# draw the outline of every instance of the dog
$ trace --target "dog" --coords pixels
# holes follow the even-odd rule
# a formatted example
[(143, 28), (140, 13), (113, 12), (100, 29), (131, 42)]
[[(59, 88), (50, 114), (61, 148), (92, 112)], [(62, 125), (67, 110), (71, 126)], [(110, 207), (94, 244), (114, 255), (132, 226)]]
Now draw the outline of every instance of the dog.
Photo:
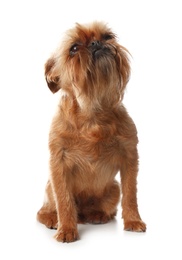
[[(103, 22), (96, 21), (90, 24), (76, 24), (74, 28), (68, 30), (61, 45), (45, 64), (45, 77), (49, 88), (54, 94), (61, 89), (62, 94), (57, 113), (53, 119), (49, 137), (50, 161), (50, 175), (47, 183), (44, 202), (42, 207), (37, 214), (37, 219), (47, 227), (53, 229), (57, 229), (55, 237), (59, 242), (73, 242), (79, 238), (77, 223), (91, 223), (95, 224), (106, 223), (116, 217), (117, 207), (120, 200), (120, 189), (122, 193), (122, 215), (125, 231), (146, 232), (146, 225), (142, 220), (139, 214), (137, 202), (137, 190), (138, 156), (137, 146), (138, 140), (136, 127), (122, 103), (124, 92), (130, 76), (129, 51), (118, 43), (116, 34)], [(115, 180), (115, 176), (120, 171), (121, 184)]]

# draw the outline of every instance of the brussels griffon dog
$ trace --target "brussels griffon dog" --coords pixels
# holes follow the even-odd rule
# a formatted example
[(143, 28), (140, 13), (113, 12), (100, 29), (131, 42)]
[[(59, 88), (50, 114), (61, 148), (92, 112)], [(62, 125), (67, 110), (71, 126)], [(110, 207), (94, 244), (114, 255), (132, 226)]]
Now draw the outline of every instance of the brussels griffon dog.
[(116, 174), (120, 171), (122, 198), (122, 214), (125, 230), (141, 232), (146, 230), (146, 226), (139, 215), (136, 196), (137, 190), (138, 155), (137, 148), (138, 139), (136, 127), (122, 103), (125, 88), (130, 76), (130, 68), (127, 49), (120, 45), (115, 34), (104, 23), (95, 22), (89, 25), (76, 24), (75, 28), (68, 31), (62, 44), (45, 65), (45, 75), (48, 86), (53, 93), (61, 89), (63, 93), (57, 112), (53, 120), (49, 138), (50, 160), (50, 176), (46, 188), (45, 199), (42, 207), (37, 214), (37, 219), (49, 228), (57, 229), (55, 237), (57, 241), (66, 242), (72, 242), (79, 238), (77, 227), (77, 223), (91, 223), (96, 224), (109, 222), (116, 215), (117, 205), (120, 200), (120, 185), (115, 179)]

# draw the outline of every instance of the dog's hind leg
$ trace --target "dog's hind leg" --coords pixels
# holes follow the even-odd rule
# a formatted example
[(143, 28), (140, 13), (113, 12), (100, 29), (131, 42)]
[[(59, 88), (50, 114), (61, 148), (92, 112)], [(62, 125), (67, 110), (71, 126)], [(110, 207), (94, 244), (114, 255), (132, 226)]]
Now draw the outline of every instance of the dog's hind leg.
[(85, 223), (100, 224), (104, 224), (106, 223), (115, 217), (117, 210), (117, 204), (119, 203), (120, 197), (120, 188), (117, 182), (115, 180), (112, 184), (108, 185), (100, 196), (91, 195), (87, 197), (86, 195), (82, 194), (76, 199), (76, 203), (78, 208), (78, 223)]
[(53, 194), (50, 182), (49, 180), (46, 186), (45, 194), (44, 203), (42, 207), (37, 213), (37, 220), (41, 223), (45, 225), (47, 227), (53, 229), (57, 229), (58, 222), (57, 217), (56, 207), (55, 204), (53, 196)]

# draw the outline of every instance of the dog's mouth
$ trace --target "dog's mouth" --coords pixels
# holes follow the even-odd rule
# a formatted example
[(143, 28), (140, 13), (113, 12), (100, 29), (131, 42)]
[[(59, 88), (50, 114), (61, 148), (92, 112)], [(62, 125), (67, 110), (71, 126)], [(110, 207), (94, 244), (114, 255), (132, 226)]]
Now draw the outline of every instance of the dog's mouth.
[(92, 55), (94, 60), (96, 60), (102, 57), (111, 56), (113, 56), (111, 50), (107, 47), (102, 46), (102, 47), (92, 50)]
[(104, 54), (104, 52), (102, 48), (98, 49), (94, 50), (93, 49), (92, 54), (94, 58), (98, 58)]
[(109, 48), (105, 46), (99, 41), (94, 41), (90, 44), (89, 48), (91, 52), (94, 59), (97, 59), (108, 54), (111, 54), (111, 52)]

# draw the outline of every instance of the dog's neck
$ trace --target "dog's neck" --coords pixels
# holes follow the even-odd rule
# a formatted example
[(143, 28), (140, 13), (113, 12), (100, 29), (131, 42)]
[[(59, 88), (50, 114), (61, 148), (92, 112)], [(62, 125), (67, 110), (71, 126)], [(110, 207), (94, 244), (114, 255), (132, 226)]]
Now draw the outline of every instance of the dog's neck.
[(116, 95), (113, 97), (108, 96), (102, 99), (98, 98), (95, 98), (91, 99), (78, 94), (77, 98), (73, 93), (68, 93), (70, 94), (63, 95), (62, 98), (61, 107), (62, 105), (65, 112), (66, 110), (68, 114), (70, 110), (71, 111), (77, 114), (77, 113), (81, 114), (85, 116), (89, 119), (89, 118), (93, 118), (96, 114), (100, 113), (105, 114), (105, 113), (109, 113), (116, 110), (116, 109), (122, 105), (122, 97), (117, 97)]
[(73, 102), (77, 104), (77, 106), (81, 112), (85, 113), (89, 115), (94, 113), (96, 111), (108, 111), (114, 109), (120, 105), (123, 97), (119, 93), (109, 93), (109, 90), (107, 94), (104, 93), (104, 94), (100, 92), (99, 94), (95, 95), (94, 94), (90, 96), (82, 94), (79, 94), (79, 93), (75, 91), (75, 92), (71, 94), (69, 93), (68, 99), (69, 99), (71, 103), (70, 104)]

